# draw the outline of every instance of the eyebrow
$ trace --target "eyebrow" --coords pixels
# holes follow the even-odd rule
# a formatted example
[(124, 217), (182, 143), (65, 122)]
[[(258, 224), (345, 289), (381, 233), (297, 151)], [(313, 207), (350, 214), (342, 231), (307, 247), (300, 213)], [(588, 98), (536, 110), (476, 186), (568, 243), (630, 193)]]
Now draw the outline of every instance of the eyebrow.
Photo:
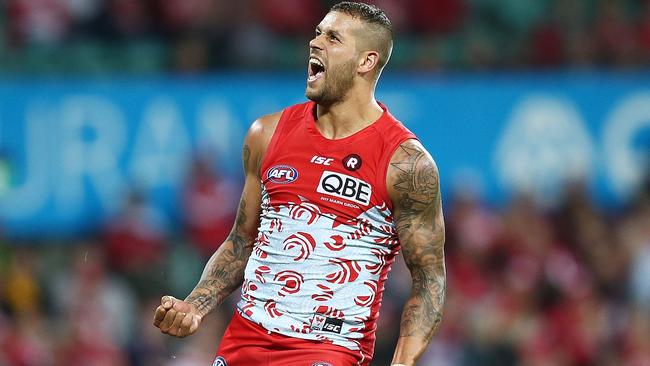
[(323, 31), (320, 26), (317, 26), (315, 30), (318, 32), (324, 33), (329, 36), (330, 35), (332, 35), (336, 37), (340, 40), (343, 40), (344, 37), (341, 34), (341, 33), (335, 30), (330, 29)]

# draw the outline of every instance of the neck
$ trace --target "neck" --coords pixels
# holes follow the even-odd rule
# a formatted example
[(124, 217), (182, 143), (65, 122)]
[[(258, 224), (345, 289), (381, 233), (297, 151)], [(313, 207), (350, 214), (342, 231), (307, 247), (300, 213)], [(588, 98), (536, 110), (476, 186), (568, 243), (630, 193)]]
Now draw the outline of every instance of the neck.
[(377, 120), (383, 113), (382, 109), (374, 98), (374, 93), (367, 93), (363, 95), (349, 93), (343, 100), (332, 105), (325, 105), (317, 104), (316, 113), (316, 124), (321, 133), (328, 139), (340, 139), (350, 136), (368, 126)]

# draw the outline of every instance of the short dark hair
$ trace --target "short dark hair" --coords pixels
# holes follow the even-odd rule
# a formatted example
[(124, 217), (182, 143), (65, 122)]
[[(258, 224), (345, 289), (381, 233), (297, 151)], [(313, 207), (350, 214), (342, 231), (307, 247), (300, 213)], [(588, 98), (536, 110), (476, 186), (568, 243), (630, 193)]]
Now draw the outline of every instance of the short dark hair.
[(331, 7), (330, 11), (343, 12), (353, 17), (358, 18), (366, 22), (366, 23), (378, 25), (388, 30), (392, 38), (393, 34), (392, 23), (383, 10), (374, 5), (359, 2), (343, 1)]
[(349, 15), (362, 21), (369, 25), (373, 33), (372, 37), (373, 45), (379, 53), (379, 59), (376, 77), (379, 77), (381, 71), (388, 62), (392, 51), (393, 41), (393, 28), (390, 20), (383, 10), (374, 5), (359, 2), (347, 1), (343, 1), (331, 7), (330, 12), (340, 12)]

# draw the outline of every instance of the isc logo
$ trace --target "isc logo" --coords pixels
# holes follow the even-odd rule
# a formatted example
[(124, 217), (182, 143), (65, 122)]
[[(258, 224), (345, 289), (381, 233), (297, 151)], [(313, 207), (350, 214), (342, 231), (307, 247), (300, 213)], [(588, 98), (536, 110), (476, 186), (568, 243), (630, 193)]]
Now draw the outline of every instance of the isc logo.
[(343, 323), (343, 319), (327, 317), (323, 316), (319, 314), (315, 314), (311, 322), (311, 329), (318, 331), (325, 331), (335, 333), (341, 333)]
[(344, 174), (328, 171), (324, 171), (321, 177), (317, 190), (317, 192), (326, 194), (352, 201), (359, 203), (366, 206), (369, 205), (372, 192), (372, 188), (371, 185), (359, 179)]
[(325, 323), (322, 330), (331, 332), (340, 333), (341, 331), (341, 326), (336, 324)]
[(279, 165), (271, 168), (267, 173), (267, 179), (275, 183), (282, 184), (290, 183), (294, 181), (298, 178), (298, 173), (296, 169), (290, 166), (284, 165)]
[(334, 160), (333, 158), (329, 158), (316, 155), (315, 155), (311, 158), (310, 162), (316, 164), (328, 166), (330, 166), (332, 161)]

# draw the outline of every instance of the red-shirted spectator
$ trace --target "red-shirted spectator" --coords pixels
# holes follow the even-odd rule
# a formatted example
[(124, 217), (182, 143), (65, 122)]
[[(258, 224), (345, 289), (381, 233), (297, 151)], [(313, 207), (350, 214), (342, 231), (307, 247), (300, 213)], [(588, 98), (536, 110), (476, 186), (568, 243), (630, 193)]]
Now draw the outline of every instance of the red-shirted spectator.
[(650, 61), (650, 1), (646, 1), (643, 13), (640, 20), (638, 34), (639, 41), (639, 45), (642, 53), (646, 62)]
[(190, 178), (185, 189), (184, 200), (184, 206), (185, 216), (188, 233), (192, 242), (202, 255), (208, 257), (214, 252), (227, 236), (231, 228), (236, 209), (236, 197), (240, 194), (236, 190), (235, 186), (218, 175), (212, 167), (208, 159), (198, 158), (194, 162)]
[(141, 36), (147, 32), (149, 24), (147, 9), (142, 1), (122, 0), (111, 0), (109, 7), (110, 16), (113, 29), (119, 36), (130, 37)]
[(322, 13), (319, 1), (313, 0), (259, 0), (257, 3), (258, 11), (262, 19), (270, 29), (276, 32), (284, 34), (291, 34), (296, 32), (309, 35), (313, 34), (313, 30), (314, 24), (318, 24), (319, 18)]
[(443, 33), (447, 33), (458, 29), (464, 20), (467, 13), (468, 7), (464, 0), (409, 0), (411, 12), (411, 24), (414, 30), (424, 32)]
[(607, 64), (620, 64), (624, 65), (633, 62), (637, 46), (637, 42), (633, 25), (629, 20), (621, 3), (616, 1), (602, 1), (600, 7), (598, 17), (595, 28), (598, 41), (598, 49), (600, 61)]
[(24, 366), (51, 365), (52, 344), (53, 338), (49, 337), (46, 325), (46, 320), (41, 313), (33, 313), (20, 315), (15, 317), (12, 322), (2, 322), (0, 319), (0, 325), (6, 333), (0, 331), (0, 365), (15, 366)]
[(70, 21), (64, 2), (56, 0), (7, 0), (7, 13), (9, 40), (11, 44), (21, 45), (25, 43), (56, 43), (63, 40), (67, 34)]
[(532, 31), (532, 35), (530, 40), (532, 57), (531, 61), (534, 65), (543, 67), (554, 66), (559, 66), (564, 62), (565, 58), (564, 50), (565, 48), (565, 41), (563, 37), (562, 30), (553, 22), (545, 22)]
[(213, 7), (218, 8), (222, 6), (223, 1), (209, 0), (157, 0), (157, 6), (160, 12), (161, 18), (160, 20), (167, 31), (178, 34), (188, 30), (197, 28), (197, 26), (202, 25), (203, 18), (210, 15)]
[(134, 272), (147, 271), (147, 267), (160, 262), (165, 257), (165, 245), (164, 241), (166, 229), (164, 219), (161, 213), (147, 203), (142, 195), (134, 192), (129, 195), (122, 210), (112, 219), (108, 223), (106, 227), (105, 236), (108, 261), (112, 267), (125, 272)]
[(67, 366), (124, 366), (128, 365), (126, 355), (123, 350), (113, 343), (100, 331), (96, 327), (93, 323), (95, 319), (80, 312), (70, 320), (70, 334), (61, 348), (58, 354), (59, 358), (56, 366)]

